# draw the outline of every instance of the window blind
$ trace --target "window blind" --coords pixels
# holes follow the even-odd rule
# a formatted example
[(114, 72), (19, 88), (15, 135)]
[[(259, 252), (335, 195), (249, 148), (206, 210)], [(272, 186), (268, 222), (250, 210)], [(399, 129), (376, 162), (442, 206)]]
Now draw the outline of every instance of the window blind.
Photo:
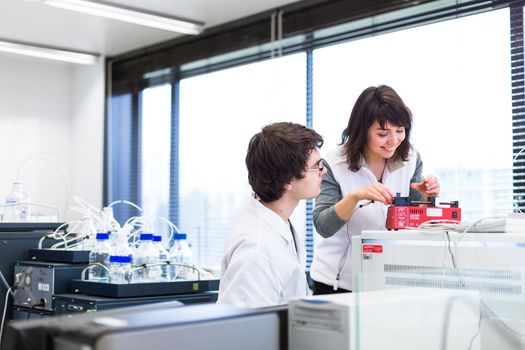
[(524, 66), (524, 41), (523, 36), (524, 32), (523, 21), (523, 3), (515, 3), (510, 6), (511, 24), (511, 68), (512, 90), (512, 117), (513, 139), (513, 186), (515, 210), (521, 212), (525, 207), (525, 88), (524, 79), (525, 75)]
[[(283, 12), (283, 33), (282, 50), (285, 55), (301, 51), (388, 32), (505, 7), (512, 3), (522, 3), (522, 0), (437, 0), (417, 1), (395, 0), (372, 1), (368, 0), (334, 0), (330, 1), (314, 0), (305, 0), (280, 8)], [(270, 58), (272, 46), (270, 42), (270, 19), (272, 10), (244, 19), (209, 29), (203, 34), (197, 37), (184, 37), (117, 56), (108, 59), (112, 64), (111, 80), (115, 83), (132, 80), (152, 72), (177, 67), (189, 67), (180, 72), (182, 78)]]
[[(313, 126), (313, 50), (307, 50), (306, 55), (306, 126), (312, 128)], [(305, 238), (306, 260), (306, 271), (309, 272), (313, 259), (314, 244), (313, 205), (313, 200), (306, 200), (306, 217)]]
[(175, 80), (172, 87), (172, 94), (171, 103), (172, 107), (171, 136), (172, 134), (171, 147), (170, 174), (170, 192), (169, 215), (169, 220), (176, 225), (180, 223), (179, 219), (180, 215), (179, 208), (179, 165), (179, 119), (180, 121), (179, 115), (180, 111), (179, 108), (180, 84), (178, 80)]
[[(109, 101), (105, 132), (106, 138), (105, 157), (104, 206), (116, 200), (127, 200), (140, 205), (139, 193), (140, 193), (139, 169), (140, 155), (138, 141), (139, 126), (138, 119), (138, 103), (139, 95), (133, 91), (125, 93), (118, 92), (121, 88), (126, 91), (127, 87), (118, 86), (116, 93)], [(139, 214), (133, 207), (126, 205), (114, 205), (114, 216), (122, 225), (129, 217)]]

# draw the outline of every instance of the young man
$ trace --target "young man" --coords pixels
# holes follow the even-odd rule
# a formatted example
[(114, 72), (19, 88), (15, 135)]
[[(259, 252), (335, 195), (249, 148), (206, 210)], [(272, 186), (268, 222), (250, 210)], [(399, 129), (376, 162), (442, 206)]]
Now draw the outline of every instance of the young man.
[(249, 182), (253, 191), (252, 197), (241, 211), (231, 231), (222, 262), (222, 274), (218, 302), (247, 307), (259, 307), (286, 304), (290, 298), (306, 296), (309, 292), (304, 269), (304, 248), (289, 219), (301, 199), (315, 198), (320, 192), (320, 185), (325, 172), (318, 149), (322, 146), (323, 138), (313, 130), (298, 124), (284, 122), (267, 125), (250, 140), (246, 160)]

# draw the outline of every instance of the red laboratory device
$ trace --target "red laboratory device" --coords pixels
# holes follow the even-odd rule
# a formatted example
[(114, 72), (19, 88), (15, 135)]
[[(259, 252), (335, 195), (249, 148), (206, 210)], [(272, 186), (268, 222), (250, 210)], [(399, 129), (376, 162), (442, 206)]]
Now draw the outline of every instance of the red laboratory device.
[[(439, 203), (440, 207), (436, 205), (436, 197), (429, 197), (429, 201), (414, 201), (407, 197), (402, 197), (397, 193), (393, 203), (388, 209), (387, 215), (386, 226), (386, 230), (396, 230), (408, 228), (417, 228), (423, 223), (436, 221), (441, 223), (445, 222), (455, 223), (461, 220), (461, 210), (458, 201), (444, 202)], [(447, 207), (442, 207), (442, 205), (447, 205)]]

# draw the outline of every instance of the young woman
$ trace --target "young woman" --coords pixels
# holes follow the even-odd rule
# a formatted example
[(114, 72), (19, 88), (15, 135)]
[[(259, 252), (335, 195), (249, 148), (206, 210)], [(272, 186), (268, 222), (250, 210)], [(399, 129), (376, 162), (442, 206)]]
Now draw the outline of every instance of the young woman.
[(385, 225), (387, 208), (397, 193), (418, 200), (423, 196), (435, 196), (439, 194), (440, 189), (438, 180), (433, 176), (422, 177), (422, 162), (418, 152), (414, 150), (409, 141), (412, 122), (412, 114), (397, 93), (389, 86), (382, 85), (365, 89), (358, 98), (351, 113), (347, 126), (342, 135), (342, 144), (327, 154), (324, 160), (327, 172), (322, 181), (321, 194), (317, 197), (313, 214), (316, 230), (323, 238), (317, 240), (311, 271), (311, 276), (314, 282), (314, 294), (322, 294), (352, 291), (352, 275), (350, 263), (351, 236), (360, 234), (362, 230), (384, 229)]

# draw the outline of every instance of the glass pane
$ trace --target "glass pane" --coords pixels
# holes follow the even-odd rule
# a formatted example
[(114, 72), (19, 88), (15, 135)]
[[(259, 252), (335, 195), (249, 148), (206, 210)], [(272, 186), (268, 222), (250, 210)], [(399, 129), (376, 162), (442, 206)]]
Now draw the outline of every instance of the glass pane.
[[(305, 82), (306, 58), (304, 53), (238, 67), (182, 80), (180, 87), (180, 228), (187, 232), (199, 264), (206, 266), (219, 266), (229, 231), (240, 208), (247, 200), (251, 192), (247, 179), (247, 173), (244, 161), (249, 140), (263, 125), (278, 121), (290, 121), (303, 124), (306, 119)], [(304, 214), (299, 218), (294, 218), (294, 225), (304, 234)], [(294, 211), (299, 214), (305, 210), (303, 206)]]
[[(142, 91), (141, 98), (141, 144), (142, 148), (141, 161), (141, 202), (144, 214), (152, 217), (161, 216), (168, 219), (169, 211), (170, 178), (171, 112), (171, 84), (166, 84), (149, 88)], [(164, 236), (163, 243), (168, 237), (169, 228), (158, 219), (153, 221), (155, 233), (159, 233)]]
[(356, 41), (316, 50), (314, 54), (314, 128), (325, 137), (325, 151), (331, 148), (341, 141), (341, 134), (346, 125), (353, 105), (359, 94), (368, 86), (383, 84), (392, 86), (412, 110), (414, 118), (412, 142), (423, 158), (425, 174), (435, 174), (440, 178), (442, 191), (440, 201), (459, 200), (464, 220), (476, 220), (486, 216), (503, 215), (512, 210), (512, 151), (509, 10), (503, 9)]
[[(112, 95), (108, 108), (111, 112), (107, 125), (110, 141), (106, 150), (108, 168), (107, 172), (108, 196), (108, 204), (116, 200), (136, 200), (137, 194), (136, 177), (131, 170), (136, 162), (136, 157), (129, 150), (133, 148), (136, 141), (132, 136), (133, 132), (137, 126), (133, 119), (133, 99), (131, 94)], [(121, 225), (131, 216), (136, 214), (133, 207), (123, 205), (116, 205), (114, 208), (114, 216)]]

